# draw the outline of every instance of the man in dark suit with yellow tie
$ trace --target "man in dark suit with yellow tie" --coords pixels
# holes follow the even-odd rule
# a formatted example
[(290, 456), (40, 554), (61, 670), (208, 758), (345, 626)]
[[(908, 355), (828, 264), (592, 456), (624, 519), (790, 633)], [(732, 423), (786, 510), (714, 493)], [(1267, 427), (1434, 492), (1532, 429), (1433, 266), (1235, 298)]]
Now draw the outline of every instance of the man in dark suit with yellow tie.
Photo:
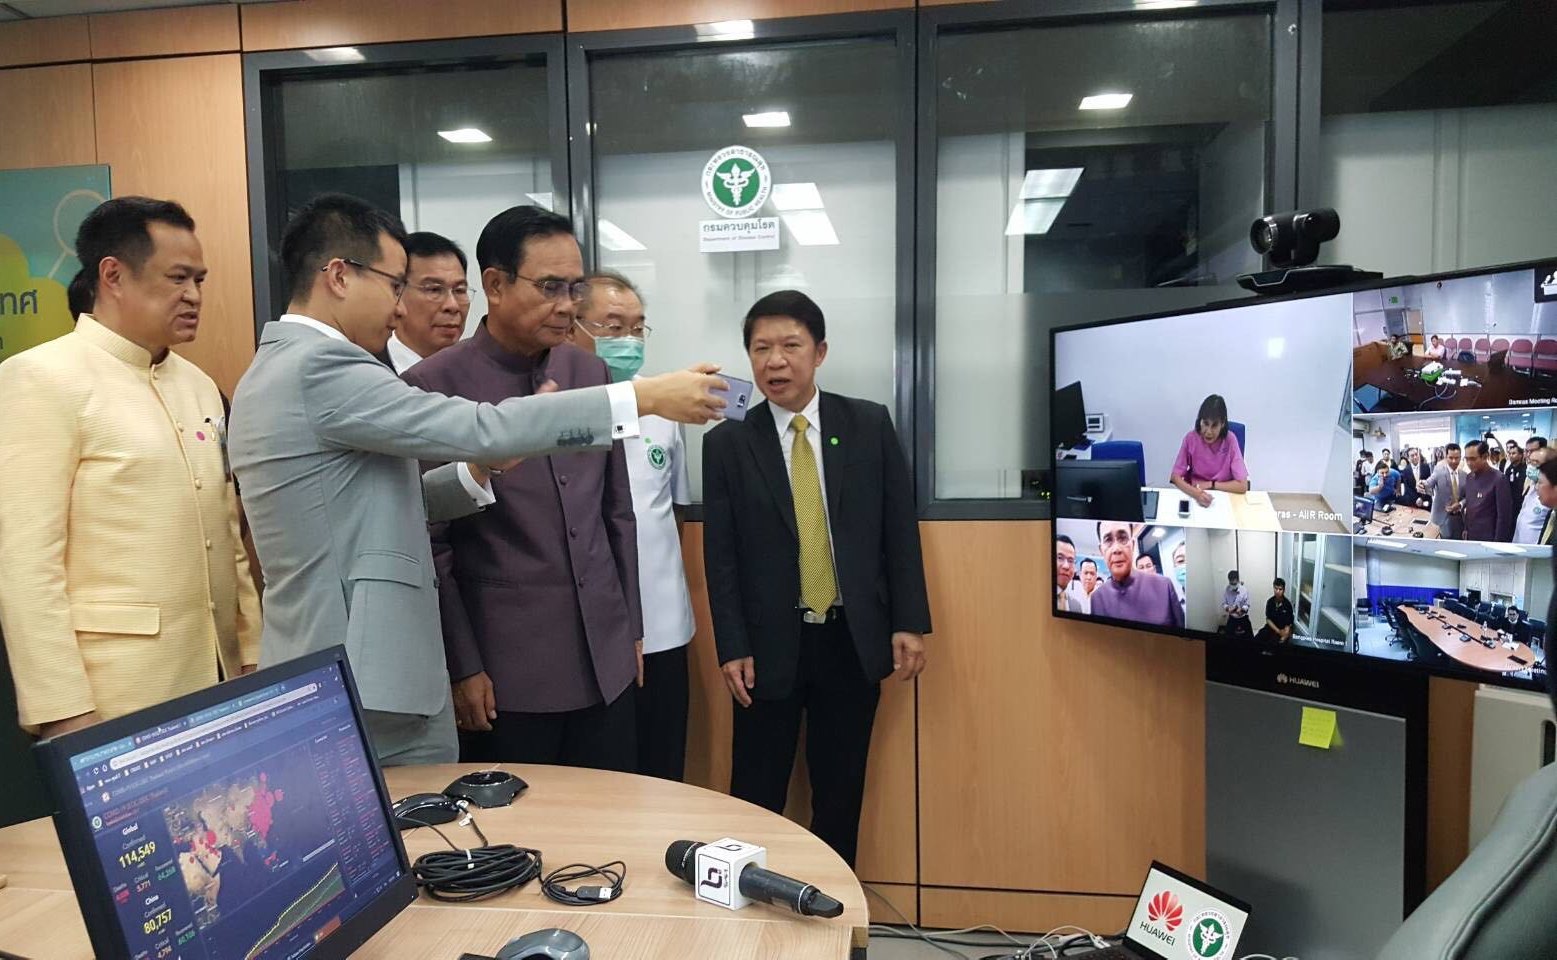
[(717, 651), (728, 688), (738, 704), (734, 717), (731, 794), (781, 813), (785, 803), (802, 715), (807, 719), (806, 755), (812, 791), (811, 829), (853, 868), (869, 746), (881, 681), (892, 674), (907, 682), (923, 671), (930, 621), (910, 472), (887, 410), (879, 404), (818, 391), (814, 378), (827, 353), (823, 313), (808, 296), (783, 290), (760, 299), (745, 317), (743, 335), (756, 384), (768, 401), (753, 406), (745, 420), (722, 423), (704, 437), (705, 563)]

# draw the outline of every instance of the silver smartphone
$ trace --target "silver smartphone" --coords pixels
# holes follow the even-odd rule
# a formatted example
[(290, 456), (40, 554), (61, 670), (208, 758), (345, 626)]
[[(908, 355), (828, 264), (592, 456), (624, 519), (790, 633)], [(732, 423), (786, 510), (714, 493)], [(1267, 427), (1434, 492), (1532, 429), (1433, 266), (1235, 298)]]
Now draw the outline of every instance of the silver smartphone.
[(734, 420), (744, 420), (747, 414), (755, 387), (752, 382), (720, 373), (719, 377), (726, 381), (729, 386), (727, 390), (714, 390), (713, 393), (726, 401), (726, 406), (722, 411), (723, 418)]

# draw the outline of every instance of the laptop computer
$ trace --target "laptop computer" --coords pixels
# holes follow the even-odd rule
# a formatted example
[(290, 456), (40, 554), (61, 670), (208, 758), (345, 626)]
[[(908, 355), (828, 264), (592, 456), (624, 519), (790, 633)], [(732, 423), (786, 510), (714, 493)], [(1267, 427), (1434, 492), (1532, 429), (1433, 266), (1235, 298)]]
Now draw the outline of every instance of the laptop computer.
[(336, 960), (347, 957), (415, 898), (415, 884), (391, 814), (389, 796), (362, 726), (360, 706), (343, 647), (335, 647), (37, 745), (38, 760), (57, 807), (55, 825), (96, 956), (215, 960)]
[(1081, 957), (1090, 960), (1234, 960), (1241, 955), (1236, 951), (1250, 912), (1249, 905), (1169, 867), (1154, 861), (1151, 865), (1122, 941), (1115, 946), (1066, 954), (1066, 958)]

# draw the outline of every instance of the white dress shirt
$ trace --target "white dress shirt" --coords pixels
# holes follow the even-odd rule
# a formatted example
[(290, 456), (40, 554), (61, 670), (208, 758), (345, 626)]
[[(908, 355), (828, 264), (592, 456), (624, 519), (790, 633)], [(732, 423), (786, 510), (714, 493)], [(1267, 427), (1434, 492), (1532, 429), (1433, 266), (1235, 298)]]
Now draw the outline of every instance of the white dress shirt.
[[(814, 388), (812, 397), (801, 412), (809, 423), (804, 437), (812, 448), (822, 495), (821, 500), (829, 533), (828, 542), (834, 568), (835, 583), (838, 587), (837, 604), (843, 604), (840, 582), (837, 575), (836, 556), (825, 478), (822, 449), (822, 434), (820, 430), (820, 388)], [(786, 477), (792, 477), (793, 437), (789, 427), (796, 414), (770, 402), (784, 460)]]
[(1529, 482), (1516, 519), (1515, 531), (1511, 542), (1518, 544), (1538, 544), (1551, 510), (1540, 503), (1537, 493), (1537, 483)]
[(636, 519), (636, 533), (645, 654), (658, 653), (682, 647), (691, 641), (695, 627), (674, 507), (690, 503), (690, 488), (683, 427), (659, 416), (646, 416), (641, 419), (639, 439), (625, 441), (623, 446)]
[[(485, 507), (497, 502), (489, 481), (483, 484), (477, 484), (466, 463), (457, 473), (462, 486), (474, 503), (480, 507)], [(296, 323), (313, 329), (342, 342), (350, 342), (348, 338), (339, 330), (313, 318), (296, 314), (285, 314), (278, 318), (280, 322)]]
[(387, 354), (396, 373), (403, 375), (424, 358), (401, 341), (396, 333), (392, 332), (387, 345)]

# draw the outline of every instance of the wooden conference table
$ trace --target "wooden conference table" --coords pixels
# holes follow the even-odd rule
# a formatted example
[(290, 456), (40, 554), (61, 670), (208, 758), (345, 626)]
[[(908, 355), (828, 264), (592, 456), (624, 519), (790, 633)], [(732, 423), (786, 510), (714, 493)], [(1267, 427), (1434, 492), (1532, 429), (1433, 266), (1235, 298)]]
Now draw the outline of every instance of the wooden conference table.
[[(1400, 610), (1412, 626), (1421, 632), (1444, 653), (1462, 665), (1483, 671), (1509, 673), (1530, 669), (1538, 657), (1528, 645), (1520, 643), (1509, 649), (1500, 641), (1491, 649), (1476, 640), (1482, 637), (1496, 638), (1497, 631), (1439, 607), (1424, 612), (1403, 605)], [(1462, 640), (1458, 628), (1467, 631), (1472, 639)], [(1523, 663), (1514, 662), (1513, 657), (1521, 659)]]
[(1394, 360), (1389, 358), (1387, 344), (1375, 342), (1355, 347), (1353, 367), (1354, 390), (1370, 385), (1399, 399), (1393, 405), (1387, 398), (1376, 409), (1388, 411), (1487, 409), (1528, 405), (1533, 402), (1550, 403), (1557, 399), (1557, 381), (1514, 372), (1505, 363), (1506, 351), (1494, 352), (1489, 363), (1471, 363), (1454, 360), (1442, 361), (1446, 367), (1458, 369), (1481, 385), (1468, 387), (1428, 384), (1406, 371), (1419, 371), (1434, 360), (1413, 354)]
[[(565, 908), (544, 899), (535, 880), (519, 890), (472, 904), (445, 904), (419, 898), (353, 955), (364, 960), (453, 960), (465, 951), (492, 956), (510, 939), (540, 928), (559, 927), (579, 933), (599, 960), (715, 958), (722, 960), (841, 960), (865, 949), (869, 919), (863, 891), (855, 876), (832, 850), (797, 824), (753, 805), (699, 787), (633, 775), (563, 767), (508, 765), (504, 768), (528, 781), (530, 790), (510, 807), (479, 811), (475, 819), (490, 841), (541, 849), (547, 870), (574, 862), (598, 865), (621, 859), (628, 867), (624, 894), (615, 901), (587, 908)], [(51, 820), (42, 819), (0, 830), (0, 874), (9, 875), (9, 885), (0, 891), (0, 949), (37, 960), (87, 960), (93, 955)], [(767, 847), (770, 869), (810, 882), (845, 905), (839, 919), (806, 918), (762, 904), (731, 911), (696, 900), (690, 886), (671, 876), (664, 866), (665, 849), (676, 839), (713, 840), (730, 836)], [(440, 791), (459, 775), (481, 766), (389, 767), (384, 774), (392, 797)], [(409, 858), (447, 847), (434, 831), (423, 828), (402, 834)], [(439, 827), (457, 844), (479, 844), (472, 830), (454, 823)]]

